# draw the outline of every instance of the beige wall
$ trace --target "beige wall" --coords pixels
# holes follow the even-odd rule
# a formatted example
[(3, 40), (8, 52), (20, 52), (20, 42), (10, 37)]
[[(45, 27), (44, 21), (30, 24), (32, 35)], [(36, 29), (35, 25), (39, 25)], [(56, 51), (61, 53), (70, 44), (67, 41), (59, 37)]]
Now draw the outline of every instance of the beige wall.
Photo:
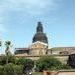
[(41, 49), (37, 48), (35, 49), (31, 49), (31, 55), (45, 55), (46, 51), (46, 49), (42, 48)]
[(68, 56), (63, 55), (65, 56), (63, 56), (59, 56), (59, 55), (54, 57), (59, 58), (57, 59), (66, 64), (68, 59)]
[(37, 43), (33, 43), (30, 47), (31, 51), (30, 49), (30, 55), (45, 55), (46, 53), (47, 47), (48, 46), (39, 42), (35, 42)]
[(45, 71), (44, 70), (43, 75), (75, 75), (75, 71), (73, 70), (74, 71), (70, 70), (67, 71), (63, 70), (65, 71), (49, 71), (51, 72), (47, 71)]
[(75, 72), (61, 72), (56, 75), (75, 75)]
[[(56, 58), (58, 58), (58, 60), (59, 60), (63, 63), (67, 63), (68, 57), (68, 55), (49, 55), (49, 57), (52, 56)], [(27, 58), (35, 60), (39, 59), (41, 56), (44, 56), (42, 55), (24, 55), (26, 56), (22, 55), (24, 56), (20, 55), (22, 56), (14, 55), (19, 58), (20, 57)]]

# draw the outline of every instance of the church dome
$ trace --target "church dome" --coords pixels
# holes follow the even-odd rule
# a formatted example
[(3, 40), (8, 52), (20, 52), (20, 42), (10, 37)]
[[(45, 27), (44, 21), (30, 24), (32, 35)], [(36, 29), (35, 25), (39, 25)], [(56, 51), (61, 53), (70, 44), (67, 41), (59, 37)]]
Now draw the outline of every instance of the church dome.
[(36, 29), (36, 33), (33, 38), (33, 42), (40, 41), (44, 43), (48, 43), (47, 37), (45, 33), (43, 33), (43, 28), (41, 22), (38, 22), (38, 25)]

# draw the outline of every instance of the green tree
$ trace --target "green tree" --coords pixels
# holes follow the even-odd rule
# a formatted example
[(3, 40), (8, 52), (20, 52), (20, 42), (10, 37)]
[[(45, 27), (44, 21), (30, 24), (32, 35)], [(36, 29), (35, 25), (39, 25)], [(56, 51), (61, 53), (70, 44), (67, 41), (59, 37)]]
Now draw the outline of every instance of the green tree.
[(20, 65), (24, 65), (26, 61), (26, 59), (24, 58), (16, 58), (15, 64)]
[(14, 75), (14, 71), (13, 66), (15, 65), (11, 64), (6, 64), (4, 67), (4, 68), (3, 72), (4, 70), (3, 75)]
[(63, 68), (64, 69), (70, 68), (67, 66), (67, 68), (65, 64), (64, 66), (58, 59), (51, 56), (44, 56), (42, 57), (38, 60), (37, 59), (36, 65), (36, 69), (37, 71), (50, 70), (58, 70)]
[(3, 65), (3, 73), (1, 74), (6, 75), (23, 75), (23, 67), (20, 65), (15, 65), (11, 63), (8, 64), (7, 63), (4, 67)]
[(23, 67), (23, 73), (25, 73), (29, 71), (31, 71), (34, 66), (34, 61), (30, 59), (21, 58), (17, 58), (19, 59), (16, 59), (16, 64), (24, 66)]
[(0, 75), (3, 75), (3, 66), (0, 65)]
[(23, 66), (21, 65), (14, 65), (14, 75), (23, 75)]
[(73, 69), (67, 64), (62, 64), (60, 68), (61, 69)]
[(16, 60), (16, 64), (19, 65), (27, 66), (31, 68), (34, 66), (34, 61), (30, 59), (22, 58), (17, 58)]
[[(7, 56), (6, 55), (2, 55), (0, 58), (0, 65), (5, 65), (6, 64)], [(9, 57), (8, 55), (8, 63), (12, 63), (15, 64), (16, 59), (14, 55), (10, 55)]]
[(3, 55), (0, 57), (0, 65), (5, 65), (6, 63), (6, 57), (7, 56)]
[(24, 68), (32, 69), (34, 66), (34, 61), (30, 59), (26, 59), (24, 64)]
[(11, 54), (10, 50), (11, 44), (11, 42), (10, 41), (6, 41), (5, 44), (6, 48), (5, 52), (6, 56), (6, 64), (8, 64), (8, 58)]

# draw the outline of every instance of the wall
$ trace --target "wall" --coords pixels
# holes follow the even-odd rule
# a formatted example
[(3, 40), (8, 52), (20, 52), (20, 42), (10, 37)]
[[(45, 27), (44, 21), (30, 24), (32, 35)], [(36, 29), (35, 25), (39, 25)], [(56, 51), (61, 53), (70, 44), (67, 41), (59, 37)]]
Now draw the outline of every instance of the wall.
[(75, 70), (66, 70), (62, 71), (45, 71), (44, 70), (43, 75), (75, 75)]
[(32, 43), (32, 45), (30, 47), (31, 50), (30, 51), (31, 55), (45, 55), (46, 53), (47, 48), (47, 44), (37, 41), (38, 42)]
[[(63, 63), (67, 63), (68, 57), (68, 55), (55, 55), (51, 54), (53, 55), (48, 55), (49, 57), (52, 56), (58, 59), (60, 60), (58, 61), (61, 61)], [(14, 55), (18, 58), (22, 57), (23, 58), (27, 58), (35, 60), (39, 59), (41, 56), (44, 56), (42, 55), (22, 55), (22, 53), (19, 57), (19, 55)]]

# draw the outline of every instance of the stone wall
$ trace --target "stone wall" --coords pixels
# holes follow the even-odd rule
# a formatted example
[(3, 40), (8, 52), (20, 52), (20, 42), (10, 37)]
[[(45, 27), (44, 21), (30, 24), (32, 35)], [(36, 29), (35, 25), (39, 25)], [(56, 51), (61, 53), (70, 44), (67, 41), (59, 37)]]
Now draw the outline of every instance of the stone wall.
[[(19, 57), (26, 58), (36, 60), (43, 56), (44, 55), (26, 55), (20, 54), (22, 55), (14, 55), (18, 58), (21, 58)], [(49, 57), (52, 56), (56, 58), (63, 63), (67, 63), (68, 57), (68, 55), (57, 55), (53, 54), (55, 55), (51, 54), (53, 55), (48, 55)]]
[(66, 55), (73, 54), (75, 53), (75, 47), (53, 47), (55, 48), (48, 49), (50, 55), (51, 54), (62, 54)]

